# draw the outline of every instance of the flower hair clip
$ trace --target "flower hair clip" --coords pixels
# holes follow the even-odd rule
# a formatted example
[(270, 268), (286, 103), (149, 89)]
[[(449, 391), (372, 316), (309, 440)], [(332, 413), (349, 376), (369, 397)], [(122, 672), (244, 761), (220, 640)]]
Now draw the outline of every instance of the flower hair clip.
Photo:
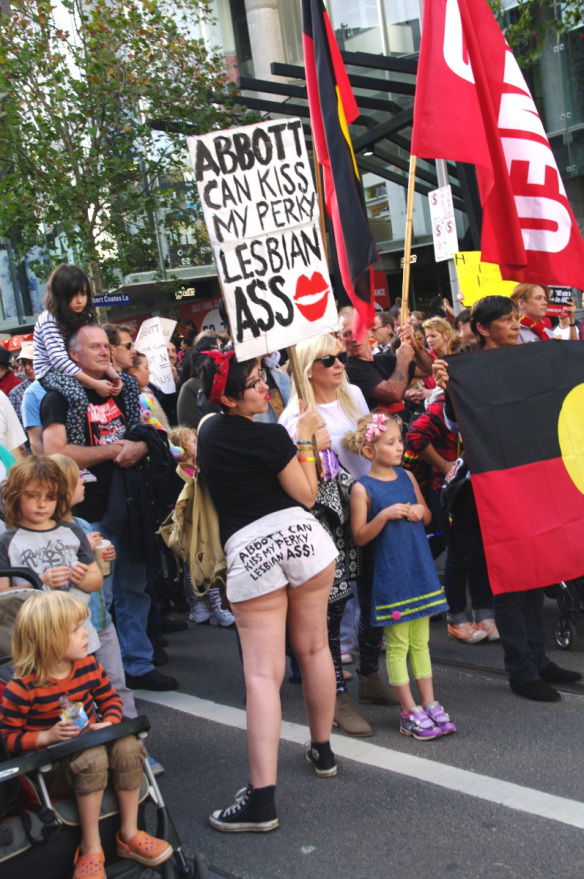
[(386, 432), (386, 428), (385, 424), (388, 420), (387, 416), (382, 413), (375, 413), (371, 416), (372, 420), (369, 424), (365, 435), (366, 443), (369, 444), (374, 439), (380, 436), (382, 432)]

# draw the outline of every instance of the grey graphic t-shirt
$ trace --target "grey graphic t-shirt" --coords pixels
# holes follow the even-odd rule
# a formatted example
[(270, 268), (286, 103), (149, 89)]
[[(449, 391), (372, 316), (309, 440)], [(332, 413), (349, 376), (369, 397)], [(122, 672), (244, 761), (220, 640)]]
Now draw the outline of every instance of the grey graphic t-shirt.
[[(48, 569), (65, 566), (71, 567), (78, 561), (88, 565), (96, 560), (83, 529), (76, 522), (59, 520), (53, 529), (45, 531), (37, 531), (21, 527), (8, 530), (0, 536), (0, 568), (22, 567), (32, 569), (40, 578)], [(99, 638), (89, 618), (83, 623), (89, 634), (89, 654), (100, 647)], [(89, 606), (90, 594), (82, 591), (69, 582), (65, 589), (80, 598), (85, 604)], [(26, 581), (12, 578), (12, 586), (29, 585)]]

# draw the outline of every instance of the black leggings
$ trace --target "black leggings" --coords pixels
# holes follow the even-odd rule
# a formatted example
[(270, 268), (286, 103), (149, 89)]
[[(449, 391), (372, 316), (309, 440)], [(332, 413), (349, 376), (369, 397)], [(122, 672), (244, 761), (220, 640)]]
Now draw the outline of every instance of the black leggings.
[(359, 649), (360, 655), (359, 672), (362, 676), (366, 676), (377, 671), (379, 662), (379, 652), (383, 635), (383, 626), (375, 627), (370, 624), (371, 616), (372, 582), (373, 578), (373, 551), (371, 545), (363, 547), (362, 562), (362, 572), (357, 582), (357, 594), (360, 611), (360, 619), (358, 633)]
[(349, 594), (329, 605), (328, 604), (327, 617), (328, 641), (335, 671), (336, 685), (336, 691), (337, 695), (348, 692), (343, 676), (343, 670), (341, 658), (340, 627), (344, 610), (348, 600), (353, 597)]

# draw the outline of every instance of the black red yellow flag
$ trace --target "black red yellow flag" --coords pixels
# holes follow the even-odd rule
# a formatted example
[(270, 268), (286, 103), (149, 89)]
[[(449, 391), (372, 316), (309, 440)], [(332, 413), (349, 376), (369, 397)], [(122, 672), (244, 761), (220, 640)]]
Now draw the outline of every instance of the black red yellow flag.
[(333, 225), (339, 267), (343, 285), (356, 311), (355, 332), (361, 337), (374, 322), (374, 297), (373, 266), (380, 258), (367, 220), (360, 183), (360, 177), (347, 126), (358, 117), (359, 113), (328, 15), (321, 0), (303, 0), (303, 40), (307, 89), (315, 152), (323, 170), (326, 206)]
[(584, 345), (580, 342), (535, 343), (449, 357), (450, 391), (469, 464), (492, 589), (495, 594), (548, 586), (559, 581), (576, 578), (584, 574)]

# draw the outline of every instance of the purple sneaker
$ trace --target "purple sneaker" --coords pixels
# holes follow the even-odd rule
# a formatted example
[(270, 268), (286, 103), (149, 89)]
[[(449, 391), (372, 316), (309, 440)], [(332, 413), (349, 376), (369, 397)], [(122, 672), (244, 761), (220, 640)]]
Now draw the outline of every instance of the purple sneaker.
[(445, 735), (456, 732), (456, 725), (438, 702), (431, 702), (426, 707), (426, 712), (428, 716), (440, 730), (442, 735)]
[(442, 730), (428, 715), (421, 706), (415, 706), (409, 714), (400, 713), (400, 734), (411, 736), (418, 740), (430, 740), (442, 736)]

